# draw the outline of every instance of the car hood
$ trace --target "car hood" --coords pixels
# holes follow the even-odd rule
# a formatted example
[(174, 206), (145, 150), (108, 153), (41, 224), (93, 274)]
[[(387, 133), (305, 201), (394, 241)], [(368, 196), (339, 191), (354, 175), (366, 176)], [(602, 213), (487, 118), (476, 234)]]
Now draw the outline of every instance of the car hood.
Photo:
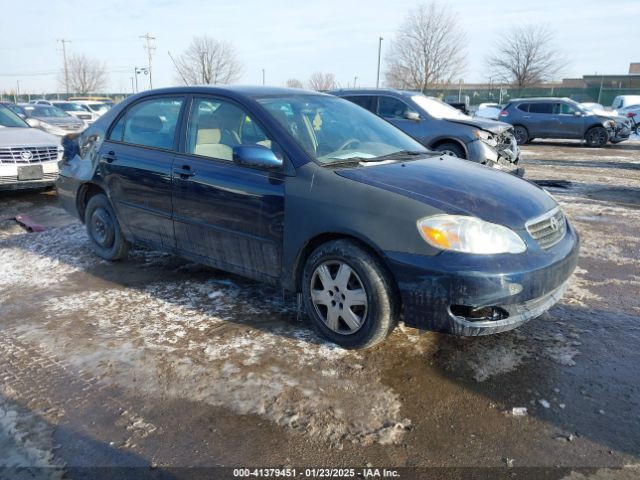
[(526, 222), (547, 212), (558, 205), (552, 197), (535, 184), (508, 174), (475, 163), (446, 156), (441, 156), (401, 163), (383, 164), (351, 168), (337, 169), (336, 173), (346, 178), (415, 199), (450, 214), (468, 215), (477, 217), (486, 221), (507, 226), (513, 229), (523, 229)]
[(71, 116), (67, 117), (39, 117), (35, 116), (32, 118), (36, 118), (38, 120), (51, 125), (73, 125), (82, 126), (83, 122), (76, 118)]
[(483, 118), (474, 117), (469, 119), (447, 119), (448, 121), (466, 125), (473, 127), (479, 128), (490, 132), (496, 134), (500, 134), (507, 130), (511, 129), (513, 127), (511, 125), (504, 122)]
[(38, 129), (25, 127), (24, 128), (8, 127), (2, 127), (0, 130), (0, 147), (31, 146), (56, 146), (60, 143), (58, 138), (50, 134)]

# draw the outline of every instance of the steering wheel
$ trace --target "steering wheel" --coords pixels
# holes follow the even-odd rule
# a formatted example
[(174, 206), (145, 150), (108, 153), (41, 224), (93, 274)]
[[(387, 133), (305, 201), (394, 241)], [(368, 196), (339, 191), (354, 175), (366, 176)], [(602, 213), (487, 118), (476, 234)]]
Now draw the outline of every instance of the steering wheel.
[(354, 138), (350, 138), (341, 144), (341, 145), (338, 149), (338, 151), (345, 150), (350, 146), (353, 144), (354, 144), (354, 146), (361, 143), (360, 140)]

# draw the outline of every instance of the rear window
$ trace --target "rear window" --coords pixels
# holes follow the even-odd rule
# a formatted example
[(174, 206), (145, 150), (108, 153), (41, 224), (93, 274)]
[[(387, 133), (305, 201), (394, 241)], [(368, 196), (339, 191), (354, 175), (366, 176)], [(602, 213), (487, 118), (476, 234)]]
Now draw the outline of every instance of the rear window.
[(356, 96), (349, 96), (343, 97), (346, 99), (370, 111), (375, 113), (377, 108), (376, 101), (376, 97), (368, 95), (360, 95)]
[(529, 112), (531, 113), (546, 114), (551, 114), (553, 110), (553, 106), (552, 103), (540, 102), (542, 103), (531, 103), (529, 107)]

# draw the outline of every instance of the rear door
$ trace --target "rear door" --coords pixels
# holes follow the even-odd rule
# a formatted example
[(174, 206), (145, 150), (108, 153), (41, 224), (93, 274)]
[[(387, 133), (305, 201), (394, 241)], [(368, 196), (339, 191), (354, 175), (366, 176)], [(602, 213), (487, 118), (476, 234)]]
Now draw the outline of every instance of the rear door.
[(276, 284), (280, 276), (284, 213), (284, 190), (286, 176), (282, 173), (241, 166), (233, 162), (232, 153), (235, 145), (259, 144), (273, 149), (277, 155), (283, 155), (262, 127), (237, 103), (223, 97), (203, 96), (192, 99), (181, 147), (182, 153), (177, 154), (173, 170), (174, 221), (178, 250), (212, 266)]
[(172, 165), (177, 143), (176, 127), (184, 104), (184, 96), (162, 96), (148, 99), (135, 103), (124, 112), (112, 128), (101, 148), (98, 169), (123, 229), (140, 242), (147, 243), (167, 249), (175, 249), (175, 240), (172, 216)]
[(553, 136), (555, 130), (557, 130), (557, 122), (552, 121), (553, 115), (553, 104), (550, 102), (531, 102), (529, 106), (527, 125), (529, 131), (530, 137), (546, 137)]

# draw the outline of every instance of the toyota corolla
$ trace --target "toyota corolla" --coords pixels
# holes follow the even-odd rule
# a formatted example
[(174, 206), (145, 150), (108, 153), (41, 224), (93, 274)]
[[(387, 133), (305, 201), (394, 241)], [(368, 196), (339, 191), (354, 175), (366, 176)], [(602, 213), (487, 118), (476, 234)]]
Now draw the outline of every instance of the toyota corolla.
[(64, 207), (85, 223), (90, 245), (97, 255), (108, 260), (124, 259), (131, 244), (146, 245), (295, 292), (316, 329), (325, 337), (347, 348), (366, 348), (383, 340), (400, 320), (412, 327), (460, 335), (483, 335), (512, 329), (543, 313), (558, 301), (577, 262), (579, 237), (554, 199), (540, 187), (506, 173), (430, 151), (379, 117), (341, 98), (302, 90), (248, 87), (184, 87), (143, 92), (118, 104), (67, 146), (57, 189)]

